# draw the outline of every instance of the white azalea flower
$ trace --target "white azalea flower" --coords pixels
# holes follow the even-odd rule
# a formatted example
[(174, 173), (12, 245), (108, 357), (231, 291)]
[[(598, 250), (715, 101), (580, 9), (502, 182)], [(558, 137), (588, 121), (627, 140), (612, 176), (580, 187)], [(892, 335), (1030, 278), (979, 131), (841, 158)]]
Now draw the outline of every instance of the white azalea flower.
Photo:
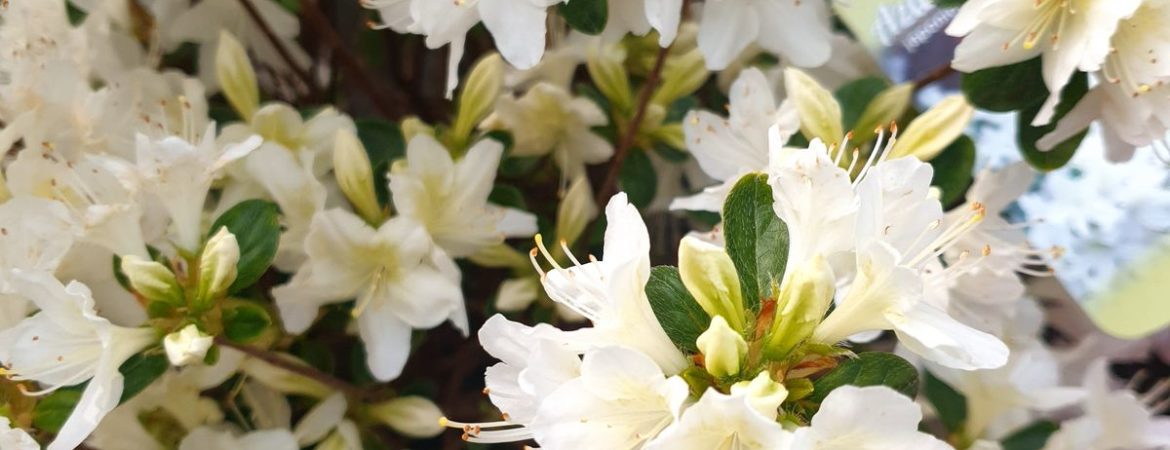
[(1088, 395), (1084, 404), (1085, 416), (1064, 422), (1059, 430), (1050, 437), (1045, 446), (1044, 450), (1103, 450), (1123, 448), (1170, 448), (1170, 420), (1156, 415), (1156, 411), (1151, 411), (1152, 403), (1160, 400), (1156, 396), (1140, 398), (1128, 390), (1112, 391), (1109, 385), (1109, 376), (1107, 362), (1102, 359), (1094, 362), (1087, 373), (1084, 382)]
[(49, 274), (13, 270), (10, 287), (36, 304), (42, 311), (0, 334), (0, 360), (4, 361), (10, 379), (35, 381), (45, 388), (37, 394), (45, 394), (60, 388), (89, 381), (73, 412), (62, 426), (48, 450), (62, 450), (75, 448), (93, 431), (104, 416), (118, 404), (123, 388), (123, 378), (118, 369), (127, 359), (158, 341), (154, 330), (117, 327), (95, 313), (93, 299), (87, 287), (77, 282), (64, 286)]
[(39, 450), (40, 446), (29, 434), (22, 429), (18, 428), (11, 428), (9, 419), (6, 417), (0, 417), (0, 450)]
[(830, 55), (832, 34), (827, 3), (818, 1), (765, 0), (712, 0), (704, 3), (698, 36), (698, 45), (706, 61), (707, 67), (712, 70), (723, 70), (742, 52), (754, 43), (766, 50), (782, 57), (792, 64), (801, 67), (817, 67), (828, 61)]
[(922, 417), (921, 408), (909, 398), (885, 386), (860, 387), (847, 385), (834, 389), (824, 400), (808, 427), (803, 427), (796, 430), (791, 450), (820, 450), (843, 449), (868, 450), (917, 449), (948, 450), (950, 446), (929, 434), (917, 431)]
[[(959, 276), (971, 265), (957, 262), (944, 270), (924, 270), (938, 264), (938, 257), (981, 220), (985, 209), (967, 210), (966, 219), (943, 229), (943, 211), (937, 199), (930, 192), (931, 166), (909, 157), (885, 161), (892, 143), (881, 144), (882, 136), (854, 182), (849, 183), (848, 172), (839, 168), (819, 141), (804, 150), (774, 151), (771, 178), (777, 215), (790, 224), (790, 268), (820, 255), (833, 263), (838, 280), (852, 280), (837, 289), (836, 309), (815, 329), (814, 340), (832, 344), (863, 332), (894, 330), (904, 344), (918, 354), (950, 367), (970, 369), (997, 367), (1007, 361), (1007, 348), (993, 336), (958, 322), (924, 295), (925, 287)], [(855, 235), (852, 241), (838, 237), (851, 229)], [(856, 258), (852, 266), (840, 262), (852, 256)]]
[(305, 332), (314, 321), (320, 306), (357, 298), (353, 313), (363, 340), (367, 346), (368, 364), (373, 374), (381, 380), (391, 380), (399, 375), (409, 353), (411, 330), (433, 328), (448, 319), (465, 331), (466, 319), (457, 269), (450, 267), (445, 255), (439, 255), (422, 225), (406, 217), (394, 217), (375, 230), (354, 214), (340, 209), (333, 209), (316, 214), (306, 238), (305, 249), (308, 259), (289, 283), (272, 289), (287, 331), (296, 333)]
[(794, 104), (786, 100), (778, 104), (768, 81), (762, 72), (754, 67), (743, 71), (732, 85), (729, 94), (729, 117), (725, 119), (706, 111), (691, 111), (684, 120), (683, 125), (688, 149), (704, 172), (722, 183), (708, 188), (693, 196), (675, 199), (670, 205), (670, 209), (720, 211), (727, 194), (742, 175), (749, 172), (763, 170), (769, 166), (769, 130), (781, 144), (786, 141), (799, 130), (800, 124)]
[(425, 35), (427, 47), (433, 49), (449, 45), (448, 79), (447, 88), (448, 96), (458, 84), (458, 66), (463, 56), (466, 34), (481, 20), (491, 34), (502, 56), (516, 68), (527, 69), (537, 64), (543, 55), (545, 44), (547, 8), (566, 0), (469, 0), (456, 2), (421, 0), (365, 0), (362, 4), (379, 11), (384, 26), (401, 33), (406, 32)]
[(1013, 0), (976, 0), (965, 3), (946, 30), (949, 35), (965, 37), (957, 48), (952, 66), (961, 71), (967, 72), (1024, 61), (1042, 55), (1043, 78), (1051, 94), (1031, 124), (1037, 126), (1049, 123), (1060, 99), (1060, 93), (1076, 70), (1089, 72), (1100, 70), (1111, 50), (1111, 40), (1121, 20), (1131, 16), (1141, 4), (1141, 0), (1041, 0), (1033, 2), (1021, 2)]
[(602, 259), (564, 269), (556, 263), (538, 237), (538, 248), (533, 250), (533, 263), (538, 249), (555, 269), (543, 273), (542, 282), (550, 298), (589, 319), (594, 327), (574, 331), (574, 341), (590, 346), (623, 345), (637, 349), (651, 358), (669, 375), (676, 374), (687, 366), (685, 358), (669, 339), (652, 311), (644, 289), (650, 275), (648, 231), (640, 215), (623, 192), (612, 197), (606, 208), (607, 225)]
[[(262, 29), (255, 24), (251, 16), (237, 0), (208, 0), (196, 3), (175, 17), (169, 25), (160, 29), (163, 44), (170, 49), (176, 48), (183, 42), (199, 43), (198, 67), (200, 78), (204, 84), (214, 91), (219, 85), (215, 73), (215, 58), (221, 31), (225, 30), (238, 37), (245, 47), (253, 50), (253, 54), (261, 64), (287, 75), (295, 73)], [(288, 52), (295, 64), (301, 68), (309, 68), (310, 58), (296, 41), (300, 31), (300, 23), (297, 17), (278, 2), (271, 0), (249, 0), (263, 21)]]
[(138, 203), (136, 194), (127, 189), (112, 171), (95, 158), (84, 157), (76, 161), (68, 161), (50, 148), (21, 150), (16, 160), (8, 167), (8, 187), (16, 197), (29, 196), (57, 200), (68, 209), (81, 239), (107, 248), (119, 255), (147, 256), (143, 234), (140, 224), (142, 210)]
[(187, 434), (179, 444), (178, 450), (248, 450), (253, 449), (276, 450), (295, 450), (300, 448), (295, 437), (288, 430), (280, 429), (263, 430), (242, 434), (235, 433), (229, 429), (219, 430), (207, 427), (200, 427)]
[(597, 348), (586, 353), (581, 363), (581, 376), (564, 384), (544, 399), (535, 418), (529, 427), (535, 439), (543, 446), (551, 448), (571, 448), (587, 441), (591, 447), (614, 449), (636, 449), (672, 423), (688, 394), (687, 384), (679, 377), (666, 377), (654, 361), (636, 350), (619, 346)]
[(722, 449), (733, 450), (754, 450), (786, 449), (791, 446), (793, 434), (783, 429), (773, 418), (765, 417), (750, 405), (747, 397), (743, 395), (727, 395), (709, 388), (696, 403), (686, 408), (679, 419), (646, 446), (647, 450), (683, 449), (690, 450)]
[(163, 203), (172, 219), (176, 234), (175, 243), (184, 250), (193, 251), (199, 246), (202, 214), (207, 194), (215, 177), (228, 163), (245, 156), (260, 146), (262, 140), (257, 136), (252, 136), (240, 143), (220, 148), (215, 141), (215, 124), (210, 124), (196, 145), (193, 135), (187, 139), (171, 136), (156, 140), (140, 134), (137, 138), (136, 147), (139, 172), (147, 186)]
[(536, 217), (520, 210), (492, 205), (487, 202), (503, 152), (503, 145), (491, 139), (482, 140), (471, 147), (459, 161), (453, 161), (447, 149), (431, 136), (418, 134), (407, 146), (405, 164), (395, 164), (390, 175), (390, 188), (394, 205), (398, 212), (423, 224), (437, 245), (453, 257), (469, 256), (489, 246), (501, 243), (505, 237), (526, 237), (537, 233)]
[(487, 320), (478, 333), (481, 344), (487, 352), (501, 361), (485, 370), (485, 383), (489, 397), (494, 405), (503, 413), (507, 421), (521, 424), (530, 423), (536, 416), (540, 403), (558, 387), (580, 375), (580, 360), (572, 345), (568, 345), (566, 334), (548, 324), (538, 324), (532, 327), (510, 321), (501, 315), (495, 315)]
[(641, 36), (647, 34), (652, 28), (659, 33), (659, 46), (664, 47), (669, 46), (674, 40), (677, 34), (682, 11), (682, 0), (608, 0), (608, 21), (603, 36), (616, 40), (624, 36), (627, 32)]
[(518, 99), (506, 96), (500, 98), (493, 115), (486, 120), (485, 126), (509, 130), (515, 139), (514, 156), (540, 156), (551, 153), (565, 180), (574, 179), (584, 174), (585, 165), (604, 162), (613, 155), (614, 149), (607, 140), (592, 132), (590, 128), (607, 124), (608, 120), (605, 113), (592, 101), (582, 97), (573, 97), (563, 88), (542, 82), (535, 85)]
[(1106, 154), (1111, 162), (1129, 161), (1137, 148), (1164, 142), (1170, 129), (1170, 87), (1159, 86), (1140, 96), (1128, 95), (1121, 85), (1103, 82), (1093, 88), (1063, 117), (1057, 123), (1057, 127), (1036, 142), (1040, 150), (1050, 150), (1062, 142), (1082, 132), (1093, 122), (1097, 120), (1101, 122)]
[(7, 285), (12, 269), (51, 274), (58, 268), (72, 246), (72, 222), (68, 211), (58, 202), (33, 198), (18, 198), (0, 204), (0, 330), (5, 330), (25, 318), (30, 311), (30, 305), (28, 300)]

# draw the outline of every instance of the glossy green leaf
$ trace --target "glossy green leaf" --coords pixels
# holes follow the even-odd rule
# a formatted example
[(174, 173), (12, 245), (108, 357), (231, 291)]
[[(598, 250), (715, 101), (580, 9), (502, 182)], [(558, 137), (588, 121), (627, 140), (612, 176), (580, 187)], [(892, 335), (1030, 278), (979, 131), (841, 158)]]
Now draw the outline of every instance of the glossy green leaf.
[(965, 192), (973, 181), (973, 173), (975, 164), (976, 152), (974, 141), (966, 136), (961, 136), (929, 162), (934, 171), (932, 185), (937, 187), (943, 192), (940, 201), (945, 207), (950, 207), (961, 201)]
[(620, 168), (618, 182), (621, 190), (627, 194), (630, 202), (641, 209), (647, 207), (654, 199), (657, 189), (657, 174), (647, 154), (639, 149), (632, 149)]
[(833, 93), (840, 105), (842, 113), (842, 121), (845, 129), (852, 129), (861, 115), (872, 100), (889, 87), (888, 83), (880, 77), (867, 77), (852, 81), (842, 86)]
[(608, 0), (572, 0), (558, 5), (558, 12), (573, 29), (589, 35), (599, 35), (605, 28), (608, 15)]
[(142, 353), (133, 356), (121, 365), (119, 369), (123, 376), (123, 391), (120, 402), (125, 402), (137, 395), (165, 373), (169, 366), (169, 361), (164, 354), (158, 353), (149, 355)]
[(268, 201), (253, 199), (239, 203), (222, 214), (213, 224), (209, 230), (212, 235), (225, 225), (235, 237), (239, 246), (240, 256), (237, 265), (237, 277), (228, 290), (228, 294), (237, 292), (252, 285), (261, 277), (271, 264), (276, 252), (280, 236), (279, 209), (276, 204)]
[(250, 342), (262, 335), (272, 322), (268, 312), (261, 306), (244, 302), (242, 302), (234, 306), (225, 309), (223, 315), (224, 335), (229, 339), (235, 342), (244, 343)]
[(82, 394), (83, 386), (74, 386), (76, 387), (63, 388), (53, 392), (39, 399), (34, 409), (33, 424), (37, 429), (52, 433), (57, 433), (71, 414)]
[(1038, 170), (1047, 171), (1058, 169), (1068, 163), (1074, 155), (1087, 133), (1087, 129), (1063, 142), (1059, 143), (1050, 150), (1045, 152), (1038, 149), (1036, 143), (1045, 135), (1055, 129), (1056, 125), (1076, 104), (1089, 90), (1087, 73), (1079, 72), (1073, 76), (1061, 94), (1061, 100), (1049, 125), (1034, 128), (1030, 123), (1040, 109), (1040, 104), (1021, 111), (1017, 118), (1017, 143), (1025, 159), (1031, 165)]
[(1001, 445), (1004, 450), (1040, 450), (1044, 448), (1048, 440), (1060, 427), (1057, 423), (1046, 421), (1039, 421), (1014, 432), (1002, 440)]
[(838, 367), (815, 381), (813, 394), (808, 398), (812, 401), (819, 403), (833, 390), (841, 386), (850, 385), (863, 387), (881, 385), (889, 387), (914, 399), (918, 389), (918, 373), (916, 368), (905, 360), (891, 353), (877, 352), (859, 353), (856, 358), (844, 360)]
[(939, 379), (929, 372), (926, 372), (923, 382), (923, 392), (927, 399), (934, 407), (940, 420), (949, 432), (955, 433), (961, 430), (966, 421), (968, 412), (966, 398), (943, 381)]
[(677, 268), (670, 266), (658, 266), (652, 268), (645, 290), (655, 316), (672, 342), (684, 352), (697, 353), (696, 340), (710, 325), (710, 317), (686, 289), (682, 282)]
[(999, 112), (1017, 111), (1032, 106), (1041, 104), (1047, 98), (1048, 92), (1042, 76), (1040, 57), (1007, 66), (994, 67), (964, 74), (962, 78), (962, 90), (970, 103), (980, 109)]
[(772, 188), (767, 182), (767, 175), (760, 173), (745, 175), (734, 185), (723, 206), (723, 224), (727, 251), (737, 271), (740, 280), (745, 306), (754, 311), (758, 310), (762, 299), (773, 297), (772, 283), (781, 283), (787, 261), (789, 241), (787, 225), (774, 213)]

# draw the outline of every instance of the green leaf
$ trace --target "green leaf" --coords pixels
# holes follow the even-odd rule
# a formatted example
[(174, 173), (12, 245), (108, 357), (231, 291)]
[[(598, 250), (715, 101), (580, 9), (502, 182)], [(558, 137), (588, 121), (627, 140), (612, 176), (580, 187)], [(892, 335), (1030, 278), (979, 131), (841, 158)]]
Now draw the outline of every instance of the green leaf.
[(842, 121), (845, 129), (852, 129), (866, 108), (875, 97), (890, 86), (883, 78), (870, 76), (853, 81), (842, 86), (834, 92), (834, 96), (840, 105), (842, 113)]
[(686, 289), (682, 282), (677, 268), (672, 266), (657, 266), (652, 268), (645, 290), (655, 316), (672, 342), (684, 352), (697, 353), (696, 338), (707, 329), (710, 323), (710, 317)]
[(945, 207), (953, 206), (962, 199), (965, 192), (972, 182), (976, 155), (974, 140), (964, 135), (951, 144), (929, 162), (934, 170), (932, 185), (937, 187), (943, 192), (939, 202)]
[(528, 209), (522, 192), (514, 186), (501, 184), (498, 184), (493, 187), (488, 199), (491, 203), (502, 206), (526, 210)]
[(773, 297), (772, 282), (780, 283), (783, 278), (788, 255), (789, 239), (787, 225), (774, 213), (772, 188), (767, 182), (767, 175), (760, 173), (746, 175), (740, 179), (731, 190), (723, 206), (724, 233), (727, 251), (735, 266), (741, 283), (745, 305), (753, 311), (758, 311), (761, 299)]
[(1017, 117), (1017, 143), (1025, 159), (1036, 169), (1046, 171), (1054, 170), (1064, 166), (1074, 155), (1087, 133), (1087, 129), (1063, 142), (1059, 143), (1049, 151), (1043, 152), (1038, 149), (1036, 144), (1039, 139), (1055, 129), (1056, 125), (1075, 105), (1088, 91), (1088, 75), (1082, 72), (1077, 72), (1061, 93), (1061, 100), (1049, 125), (1034, 128), (1030, 123), (1040, 109), (1040, 104), (1021, 111)]
[(598, 35), (605, 29), (608, 13), (608, 0), (572, 0), (557, 6), (559, 13), (573, 29), (589, 35)]
[(33, 424), (37, 429), (52, 433), (58, 433), (81, 397), (84, 385), (60, 389), (39, 399), (34, 409)]
[(137, 395), (165, 373), (169, 366), (169, 362), (165, 354), (156, 354), (148, 355), (144, 353), (138, 353), (127, 360), (118, 368), (124, 378), (122, 395), (119, 403), (124, 403)]
[(1011, 65), (988, 68), (963, 75), (961, 83), (963, 92), (971, 104), (981, 109), (998, 112), (1016, 111), (1035, 105), (1039, 105), (1046, 99), (1048, 92), (1042, 76), (1040, 57)]
[(965, 4), (966, 0), (933, 0), (936, 6), (943, 8), (957, 8)]
[(619, 172), (619, 188), (628, 195), (630, 201), (640, 209), (648, 206), (656, 195), (657, 185), (657, 174), (648, 156), (643, 150), (634, 149), (629, 152)]
[(223, 314), (224, 334), (230, 340), (240, 343), (248, 343), (262, 335), (272, 322), (267, 310), (258, 305), (243, 302), (237, 305), (224, 310)]
[(926, 372), (923, 382), (923, 393), (934, 407), (940, 420), (947, 430), (953, 433), (959, 432), (965, 424), (968, 412), (966, 398), (943, 381), (935, 377), (931, 372)]
[(210, 233), (213, 234), (225, 225), (235, 237), (239, 246), (240, 256), (237, 266), (237, 277), (228, 290), (228, 294), (237, 292), (254, 284), (269, 267), (276, 253), (280, 235), (279, 209), (276, 203), (255, 199), (239, 203), (221, 215), (211, 226)]
[(1051, 435), (1055, 433), (1060, 427), (1057, 423), (1046, 421), (1039, 421), (1016, 431), (1002, 440), (1001, 445), (1004, 450), (1041, 450), (1046, 444)]
[(864, 386), (885, 385), (913, 399), (918, 389), (918, 373), (915, 367), (903, 359), (893, 354), (881, 352), (858, 353), (857, 358), (844, 360), (837, 368), (815, 381), (813, 394), (809, 397), (811, 401), (821, 403), (831, 391), (843, 385)]

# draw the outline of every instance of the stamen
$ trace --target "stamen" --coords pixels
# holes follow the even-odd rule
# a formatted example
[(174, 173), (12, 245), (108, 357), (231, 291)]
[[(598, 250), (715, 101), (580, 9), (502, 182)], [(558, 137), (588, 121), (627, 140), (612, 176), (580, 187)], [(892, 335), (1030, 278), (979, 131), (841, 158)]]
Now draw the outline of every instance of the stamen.
[(569, 247), (566, 240), (562, 239), (559, 242), (559, 243), (563, 251), (567, 256), (574, 264), (578, 266), (582, 265), (572, 252)]
[(563, 269), (556, 260), (555, 260), (547, 249), (543, 242), (543, 238), (541, 234), (538, 233), (533, 237), (540, 252), (551, 265), (557, 269)]

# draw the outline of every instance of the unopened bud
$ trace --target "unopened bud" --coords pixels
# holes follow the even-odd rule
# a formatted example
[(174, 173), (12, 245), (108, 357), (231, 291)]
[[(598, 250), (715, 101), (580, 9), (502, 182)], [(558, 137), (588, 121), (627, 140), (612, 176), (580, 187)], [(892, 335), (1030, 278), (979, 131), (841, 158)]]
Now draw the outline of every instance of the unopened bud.
[(697, 347), (703, 355), (706, 369), (712, 375), (719, 377), (725, 377), (735, 375), (740, 372), (741, 361), (747, 352), (747, 343), (739, 333), (731, 328), (722, 316), (713, 316), (709, 327), (696, 340)]
[(624, 64), (626, 53), (623, 48), (616, 44), (595, 47), (590, 50), (586, 59), (586, 67), (591, 78), (598, 89), (618, 111), (629, 112), (632, 108), (633, 100), (629, 80), (629, 75), (625, 68)]
[(662, 83), (653, 96), (652, 102), (658, 105), (667, 106), (677, 100), (693, 93), (705, 83), (710, 74), (706, 67), (704, 59), (699, 49), (695, 48), (688, 52), (678, 56), (669, 58), (663, 71)]
[(779, 407), (788, 396), (788, 391), (784, 385), (773, 381), (768, 371), (760, 372), (754, 379), (747, 381), (741, 381), (731, 386), (731, 394), (745, 396), (748, 404), (766, 418), (775, 419)]
[(361, 142), (354, 133), (346, 130), (338, 130), (335, 136), (334, 143), (334, 174), (340, 188), (358, 213), (370, 224), (374, 226), (379, 226), (385, 217), (378, 201), (373, 180), (373, 170), (366, 150)]
[(197, 304), (201, 306), (207, 306), (213, 301), (225, 295), (228, 289), (235, 280), (237, 275), (237, 265), (240, 256), (239, 247), (235, 236), (225, 227), (221, 227), (217, 233), (210, 238), (205, 246), (200, 259)]
[(689, 236), (681, 239), (679, 253), (679, 271), (683, 284), (705, 311), (711, 316), (723, 316), (728, 324), (737, 330), (745, 330), (745, 315), (740, 283), (734, 264), (726, 252), (722, 247)]
[(960, 93), (944, 99), (912, 121), (895, 143), (891, 151), (890, 159), (906, 156), (914, 156), (923, 161), (931, 160), (962, 135), (974, 114), (974, 109)]
[(242, 119), (249, 120), (258, 108), (259, 102), (259, 91), (254, 71), (243, 45), (229, 32), (221, 30), (215, 60), (215, 73), (225, 96)]
[(133, 290), (148, 300), (176, 304), (181, 303), (183, 298), (181, 289), (173, 272), (163, 264), (133, 255), (127, 255), (121, 258), (121, 270), (126, 276)]
[(453, 141), (460, 144), (466, 144), (471, 133), (479, 123), (491, 112), (500, 93), (503, 84), (504, 64), (499, 54), (493, 53), (483, 58), (475, 65), (467, 79), (459, 98), (457, 114), (451, 130)]
[(874, 130), (898, 119), (908, 109), (914, 90), (914, 85), (910, 83), (904, 83), (885, 90), (876, 96), (865, 108), (853, 127), (853, 138), (852, 143), (860, 145), (869, 141), (874, 137)]
[(786, 276), (781, 287), (771, 328), (766, 336), (763, 349), (766, 356), (773, 359), (782, 359), (810, 336), (823, 319), (832, 301), (834, 292), (835, 282), (832, 270), (825, 259), (818, 255), (807, 263), (797, 266), (792, 273)]
[(832, 94), (811, 77), (802, 71), (793, 68), (789, 68), (784, 70), (784, 81), (787, 94), (796, 106), (800, 120), (801, 131), (810, 139), (819, 138), (827, 145), (838, 144), (843, 137), (842, 116), (840, 106)]
[(599, 213), (587, 177), (578, 175), (570, 184), (558, 208), (556, 227), (556, 237), (570, 244), (575, 243), (587, 226)]
[(440, 434), (445, 429), (441, 424), (443, 415), (439, 408), (431, 400), (418, 396), (408, 396), (397, 398), (371, 406), (369, 412), (373, 417), (404, 436), (419, 439), (431, 438)]
[(401, 131), (405, 142), (411, 142), (417, 135), (425, 135), (433, 137), (435, 136), (435, 132), (434, 128), (427, 124), (417, 117), (412, 116), (403, 119), (400, 125)]
[(164, 339), (164, 347), (170, 363), (175, 366), (182, 366), (203, 361), (213, 343), (213, 337), (201, 332), (196, 325), (190, 324), (179, 331), (168, 334)]

